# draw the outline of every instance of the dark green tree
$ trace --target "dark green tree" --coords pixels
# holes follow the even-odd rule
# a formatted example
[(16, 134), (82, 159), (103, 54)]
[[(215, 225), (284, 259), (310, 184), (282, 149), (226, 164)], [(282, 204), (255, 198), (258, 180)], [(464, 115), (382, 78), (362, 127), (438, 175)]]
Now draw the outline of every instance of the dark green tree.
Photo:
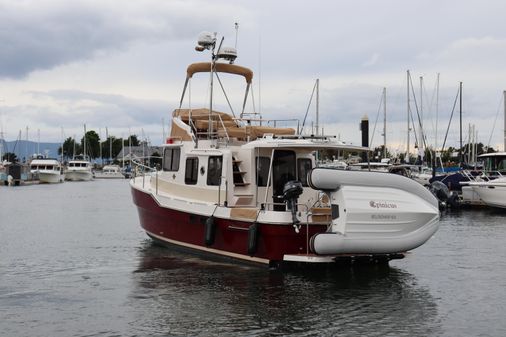
[(86, 155), (93, 159), (99, 157), (100, 149), (100, 137), (95, 131), (91, 130), (87, 132), (86, 133), (86, 137), (81, 138), (81, 145), (84, 152), (84, 140), (86, 139)]
[[(64, 141), (63, 146), (63, 156), (68, 159), (73, 157), (73, 156), (82, 152), (81, 145), (76, 143), (75, 139), (71, 137), (69, 137)], [(62, 147), (59, 147), (58, 151), (58, 155), (62, 155)], [(75, 152), (74, 154), (74, 150), (75, 148)]]
[(17, 155), (14, 153), (10, 152), (6, 152), (2, 157), (2, 161), (6, 160), (6, 161), (14, 163), (18, 161)]
[[(381, 145), (375, 148), (374, 149), (371, 156), (371, 160), (374, 161), (379, 161), (384, 158), (383, 153), (384, 155), (384, 145)], [(386, 150), (387, 155), (386, 158), (391, 158), (391, 154), (387, 146), (387, 152)]]
[(130, 135), (128, 139), (127, 137), (124, 141), (124, 144), (125, 146), (129, 146), (131, 141), (131, 146), (140, 146), (140, 143), (136, 135), (134, 134), (135, 135)]
[[(123, 144), (124, 140), (120, 138), (115, 138), (114, 136), (110, 136), (105, 141), (101, 143), (102, 149), (102, 158), (107, 159), (112, 158), (113, 160), (120, 154)], [(111, 147), (112, 149), (112, 153), (110, 153), (111, 151)]]

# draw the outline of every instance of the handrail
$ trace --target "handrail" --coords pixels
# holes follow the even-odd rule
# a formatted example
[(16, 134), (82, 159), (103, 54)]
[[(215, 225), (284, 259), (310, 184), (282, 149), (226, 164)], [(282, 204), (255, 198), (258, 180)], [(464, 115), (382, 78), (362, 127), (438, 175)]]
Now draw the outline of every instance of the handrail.
[(227, 129), (226, 128), (221, 117), (221, 115), (217, 114), (218, 118), (221, 123), (223, 129), (225, 133), (227, 140), (227, 145), (230, 140)]
[[(146, 165), (134, 159), (131, 160), (131, 161), (134, 166), (142, 168), (142, 172), (143, 174), (146, 170), (150, 173), (158, 171), (157, 170), (157, 169)], [(163, 158), (161, 157), (153, 156), (150, 156), (146, 157), (143, 158)], [(134, 175), (136, 172), (136, 170), (134, 170)]]
[(233, 120), (245, 123), (247, 124), (251, 122), (259, 122), (261, 126), (263, 124), (261, 123), (266, 123), (268, 125), (272, 123), (276, 127), (277, 122), (297, 122), (297, 131), (299, 131), (300, 127), (300, 120), (295, 118), (293, 119), (274, 119), (254, 118), (247, 118), (243, 117), (235, 118), (234, 116)]
[(267, 121), (267, 125), (269, 125), (272, 121), (274, 125), (274, 127), (276, 127), (277, 122), (292, 122), (296, 121), (297, 123), (297, 134), (298, 134), (300, 122), (299, 119), (272, 119), (274, 120), (269, 120)]

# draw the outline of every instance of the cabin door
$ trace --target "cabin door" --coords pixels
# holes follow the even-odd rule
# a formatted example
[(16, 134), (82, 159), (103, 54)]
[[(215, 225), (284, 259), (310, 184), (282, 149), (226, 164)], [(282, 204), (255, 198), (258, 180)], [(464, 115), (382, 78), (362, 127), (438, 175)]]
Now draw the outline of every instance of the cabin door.
[[(275, 203), (274, 208), (275, 211), (285, 211), (286, 209), (283, 198), (283, 189), (286, 182), (296, 179), (296, 156), (294, 151), (284, 150), (275, 150), (274, 152), (272, 172), (273, 188), (273, 202)], [(281, 203), (284, 205), (275, 205)]]

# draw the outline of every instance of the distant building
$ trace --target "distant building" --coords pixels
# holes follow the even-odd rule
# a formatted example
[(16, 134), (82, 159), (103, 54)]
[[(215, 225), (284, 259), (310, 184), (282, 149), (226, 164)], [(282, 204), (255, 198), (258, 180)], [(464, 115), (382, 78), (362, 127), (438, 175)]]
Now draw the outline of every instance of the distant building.
[(152, 155), (157, 153), (158, 155), (162, 155), (162, 148), (157, 146), (151, 146), (146, 143), (141, 143), (141, 146), (131, 146), (125, 145), (118, 154), (115, 158), (115, 160), (121, 162), (123, 161), (128, 162), (132, 160), (139, 162), (147, 161)]

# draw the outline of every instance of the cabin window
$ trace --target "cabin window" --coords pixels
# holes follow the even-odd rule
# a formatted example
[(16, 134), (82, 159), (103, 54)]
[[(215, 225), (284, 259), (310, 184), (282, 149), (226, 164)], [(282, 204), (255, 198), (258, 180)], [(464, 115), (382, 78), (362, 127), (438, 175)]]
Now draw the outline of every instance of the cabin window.
[(179, 169), (180, 152), (180, 148), (167, 148), (164, 150), (163, 165), (163, 170), (166, 171), (178, 171)]
[(503, 159), (499, 161), (497, 167), (497, 171), (502, 172), (506, 171), (506, 159)]
[(219, 186), (221, 182), (222, 168), (222, 156), (210, 156), (208, 161), (207, 180), (207, 185), (215, 186)]
[(192, 158), (188, 158), (186, 159), (185, 178), (185, 184), (191, 185), (195, 185), (197, 183), (198, 177), (198, 160), (197, 156)]
[(53, 166), (52, 165), (48, 165), (47, 167), (46, 165), (46, 170), (53, 170)]
[(266, 187), (267, 185), (269, 171), (270, 163), (270, 158), (268, 157), (257, 157), (256, 160), (256, 180), (257, 186), (262, 187)]
[(298, 179), (302, 184), (305, 187), (309, 186), (308, 185), (307, 180), (307, 176), (312, 167), (312, 163), (311, 159), (307, 158), (300, 158), (298, 159), (297, 160), (297, 171)]

